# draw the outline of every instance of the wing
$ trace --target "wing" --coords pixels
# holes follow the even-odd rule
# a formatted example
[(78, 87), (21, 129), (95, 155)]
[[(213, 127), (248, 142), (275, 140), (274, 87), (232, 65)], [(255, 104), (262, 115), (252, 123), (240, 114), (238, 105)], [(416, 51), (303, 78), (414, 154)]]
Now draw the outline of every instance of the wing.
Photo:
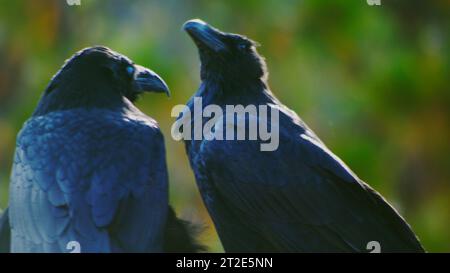
[(8, 208), (1, 214), (0, 219), (0, 253), (9, 253), (10, 251), (10, 232)]
[[(424, 251), (408, 225), (394, 209), (377, 193), (354, 175), (344, 163), (327, 149), (315, 135), (295, 117), (281, 111), (280, 122), (280, 139), (278, 149), (272, 152), (260, 152), (260, 141), (203, 141), (198, 160), (219, 198), (233, 215), (231, 222), (249, 227), (256, 236), (265, 240), (264, 244), (272, 251), (291, 252), (338, 252), (367, 251), (366, 246), (372, 240), (380, 243), (382, 251)], [(233, 237), (224, 229), (224, 238)]]
[(167, 211), (167, 177), (163, 138), (156, 125), (149, 121), (136, 121), (116, 114), (100, 111), (73, 111), (56, 112), (40, 117), (36, 117), (26, 123), (18, 138), (12, 174), (10, 190), (10, 219), (12, 231), (12, 252), (69, 252), (68, 243), (73, 241), (81, 247), (81, 252), (102, 252), (125, 251), (129, 252), (158, 251), (161, 247), (162, 229)]

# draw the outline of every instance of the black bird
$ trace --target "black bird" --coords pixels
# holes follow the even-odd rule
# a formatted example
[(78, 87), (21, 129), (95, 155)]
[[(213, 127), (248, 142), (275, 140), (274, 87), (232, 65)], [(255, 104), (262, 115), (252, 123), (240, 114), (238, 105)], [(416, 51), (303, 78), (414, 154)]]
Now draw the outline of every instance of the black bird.
[(244, 36), (222, 32), (200, 20), (190, 20), (183, 27), (197, 45), (201, 62), (201, 86), (188, 103), (188, 109), (192, 112), (194, 97), (201, 97), (203, 105), (218, 105), (222, 108), (224, 115), (228, 115), (225, 105), (262, 105), (279, 112), (279, 122), (268, 126), (279, 126), (279, 147), (273, 151), (260, 151), (261, 141), (242, 140), (238, 141), (203, 140), (185, 140), (186, 150), (202, 196), (215, 225), (225, 250), (229, 252), (368, 252), (367, 247), (379, 243), (382, 252), (423, 252), (424, 250), (410, 227), (392, 206), (378, 193), (360, 179), (335, 155), (321, 141), (296, 114), (285, 106), (272, 94), (267, 83), (267, 73), (265, 61), (256, 51), (254, 42)]
[(168, 178), (166, 165), (164, 139), (156, 121), (139, 111), (133, 103), (143, 91), (169, 93), (169, 89), (163, 80), (152, 71), (136, 64), (126, 57), (105, 47), (98, 46), (81, 50), (68, 60), (50, 82), (32, 116), (24, 125), (18, 136), (11, 178), (9, 208), (1, 220), (4, 224), (0, 234), (4, 252), (68, 252), (72, 250), (86, 252), (193, 252), (201, 249), (192, 236), (189, 224), (176, 218), (175, 214), (168, 204)]

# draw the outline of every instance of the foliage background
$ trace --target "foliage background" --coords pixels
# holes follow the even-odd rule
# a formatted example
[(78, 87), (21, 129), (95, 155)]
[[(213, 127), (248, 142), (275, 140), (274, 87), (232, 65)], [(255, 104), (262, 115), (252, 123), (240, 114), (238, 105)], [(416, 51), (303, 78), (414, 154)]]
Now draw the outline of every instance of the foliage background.
[(200, 197), (181, 142), (175, 142), (170, 136), (172, 106), (186, 102), (199, 85), (199, 64), (195, 47), (181, 28), (184, 21), (193, 18), (200, 18), (226, 31), (243, 33), (262, 44), (259, 50), (268, 60), (271, 87), (277, 96), (304, 119), (334, 152), (344, 160), (357, 174), (385, 196), (404, 215), (429, 251), (450, 252), (450, 152), (449, 27), (450, 1), (396, 0), (382, 0), (382, 6), (369, 6), (365, 1), (325, 0), (249, 0), (245, 1), (189, 0), (142, 1), (110, 0), (81, 0), (81, 6), (68, 6), (65, 0), (21, 1), (0, 0), (0, 208), (7, 206), (9, 177), (16, 133), (32, 111), (50, 78), (70, 55), (84, 47), (97, 44), (106, 45), (157, 71), (168, 82), (173, 94), (170, 100), (163, 96), (147, 95), (137, 104), (143, 111), (158, 120), (166, 137), (172, 203), (184, 217), (205, 223), (207, 227), (202, 238), (212, 251), (223, 251)]

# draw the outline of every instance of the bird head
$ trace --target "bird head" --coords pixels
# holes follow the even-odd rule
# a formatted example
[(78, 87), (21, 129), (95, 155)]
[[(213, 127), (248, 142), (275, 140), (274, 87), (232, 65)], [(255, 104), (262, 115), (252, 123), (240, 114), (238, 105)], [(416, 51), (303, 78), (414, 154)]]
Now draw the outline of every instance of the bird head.
[(222, 79), (228, 81), (250, 81), (264, 79), (266, 75), (266, 65), (264, 59), (258, 53), (256, 49), (257, 43), (244, 36), (237, 34), (223, 32), (198, 19), (186, 21), (183, 27), (192, 39), (198, 48), (201, 62), (201, 75), (203, 80), (213, 77)]
[(144, 92), (150, 92), (165, 93), (169, 96), (169, 89), (167, 85), (160, 76), (151, 70), (142, 66), (136, 64), (127, 57), (103, 46), (96, 46), (84, 49), (73, 55), (53, 77), (45, 92), (40, 104), (41, 108), (46, 108), (45, 112), (52, 110), (65, 108), (89, 106), (98, 107), (107, 106), (124, 97), (133, 102)]

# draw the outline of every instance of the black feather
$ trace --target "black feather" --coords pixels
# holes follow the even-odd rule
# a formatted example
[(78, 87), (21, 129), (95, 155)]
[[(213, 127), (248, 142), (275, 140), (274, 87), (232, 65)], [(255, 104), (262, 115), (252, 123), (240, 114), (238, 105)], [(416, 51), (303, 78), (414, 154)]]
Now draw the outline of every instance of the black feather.
[(198, 237), (201, 232), (202, 227), (176, 217), (176, 214), (171, 207), (169, 209), (164, 238), (164, 252), (169, 253), (195, 253), (207, 251), (206, 247), (198, 242)]
[(9, 253), (10, 251), (10, 229), (9, 224), (8, 209), (6, 209), (0, 217), (0, 253)]

